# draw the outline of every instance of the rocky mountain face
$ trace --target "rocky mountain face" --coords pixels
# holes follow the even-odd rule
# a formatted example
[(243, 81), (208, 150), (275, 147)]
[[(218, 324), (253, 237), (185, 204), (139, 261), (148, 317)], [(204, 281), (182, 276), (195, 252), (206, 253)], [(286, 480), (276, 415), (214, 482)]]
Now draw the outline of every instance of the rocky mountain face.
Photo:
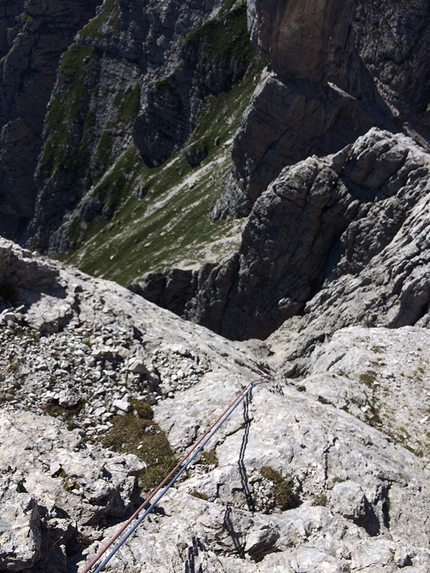
[[(368, 133), (336, 154), (321, 158), (313, 156), (285, 169), (257, 200), (247, 221), (238, 253), (223, 264), (182, 275), (188, 282), (185, 289), (172, 271), (165, 274), (167, 280), (163, 284), (158, 275), (148, 275), (146, 284), (132, 288), (151, 300), (233, 339), (265, 338), (288, 319), (304, 313), (303, 321), (314, 322), (324, 323), (323, 331), (332, 332), (341, 325), (361, 324), (393, 327), (425, 321), (429, 311), (430, 293), (427, 277), (430, 259), (428, 228), (429, 190), (429, 154), (407, 137), (372, 128)], [(156, 283), (164, 288), (154, 289)]]
[[(140, 218), (141, 237), (133, 237), (139, 253), (145, 254), (144, 243), (151, 239), (154, 213), (138, 213), (147, 194), (153, 206), (161, 201), (157, 182), (153, 191), (151, 181), (166, 173), (161, 191), (177, 193), (176, 185), (195, 185), (187, 180), (207, 157), (215, 156), (216, 178), (223, 180), (232, 163), (223, 166), (229, 151), (223, 146), (230, 139), (257, 79), (253, 75), (261, 66), (262, 59), (248, 39), (245, 3), (226, 0), (210, 0), (203, 2), (123, 2), (115, 0), (47, 4), (41, 0), (20, 2), (4, 1), (0, 9), (3, 81), (1, 159), (2, 164), (0, 233), (45, 252), (66, 251), (84, 246), (111, 222), (110, 233), (115, 238), (124, 224), (123, 205), (128, 204), (126, 225)], [(245, 97), (239, 104), (220, 101), (243, 81), (233, 98)], [(215, 127), (216, 114), (226, 115), (225, 107), (233, 107), (227, 122)], [(209, 211), (215, 201), (205, 190), (200, 200)], [(173, 156), (180, 159), (181, 165), (171, 168), (164, 163)], [(157, 224), (163, 224), (163, 209), (161, 205), (157, 214)], [(85, 253), (87, 267), (95, 271), (89, 255)], [(155, 260), (158, 245), (150, 249)], [(164, 259), (169, 252), (160, 244)], [(221, 233), (212, 225), (211, 234)], [(186, 216), (182, 226), (191, 225)]]
[(0, 71), (1, 77), (0, 116), (0, 227), (2, 235), (18, 240), (23, 240), (28, 223), (33, 216), (37, 192), (34, 175), (42, 145), (42, 134), (46, 110), (55, 81), (60, 56), (69, 45), (77, 31), (94, 15), (98, 0), (71, 0), (52, 2), (29, 0), (4, 0), (0, 7)]
[[(206, 98), (228, 91), (249, 72), (254, 50), (246, 34), (246, 10), (243, 4), (229, 10), (221, 0), (179, 2), (171, 0), (160, 7), (160, 2), (136, 2), (111, 0), (104, 3), (98, 15), (79, 31), (75, 41), (62, 58), (45, 123), (43, 148), (36, 173), (36, 179), (39, 190), (34, 217), (30, 226), (31, 244), (42, 250), (64, 250), (73, 246), (69, 227), (63, 228), (66, 213), (79, 209), (73, 220), (90, 224), (97, 216), (108, 222), (128, 188), (133, 192), (139, 186), (135, 179), (146, 166), (152, 168), (160, 166), (189, 142), (186, 156), (189, 164), (196, 167), (207, 157), (208, 149), (204, 146), (193, 146), (190, 141)], [(64, 109), (64, 98), (70, 103), (68, 109)]]
[[(383, 273), (394, 274), (404, 259), (394, 246), (404, 235), (420, 243), (420, 260), (425, 268), (428, 264), (428, 242), (419, 213), (425, 213), (428, 193), (428, 89), (408, 89), (412, 85), (428, 86), (429, 72), (424, 56), (429, 50), (428, 4), (417, 2), (411, 7), (398, 3), (318, 2), (312, 12), (306, 3), (249, 2), (248, 19), (252, 40), (270, 60), (271, 71), (265, 71), (235, 135), (232, 148), (233, 170), (227, 189), (213, 210), (215, 218), (248, 215), (237, 253), (221, 264), (192, 271), (172, 270), (150, 274), (131, 288), (160, 305), (232, 339), (265, 338), (288, 319), (307, 312), (315, 300), (334, 301), (336, 286), (343, 276), (343, 287), (358, 280), (371, 281), (370, 292)], [(406, 304), (398, 301), (405, 296), (398, 281), (384, 281), (385, 297), (359, 303), (347, 312), (346, 324), (379, 324), (390, 326), (413, 324), (428, 312), (429, 299), (427, 281)], [(387, 17), (375, 21), (383, 9)], [(306, 37), (306, 55), (300, 53)]]
[(306, 4), (295, 2), (281, 3), (255, 0), (248, 3), (248, 17), (252, 40), (269, 58), (273, 73), (262, 78), (233, 143), (233, 183), (216, 209), (215, 216), (234, 215), (250, 209), (253, 202), (279, 174), (282, 168), (314, 154), (319, 156), (337, 152), (373, 126), (399, 131), (415, 131), (428, 141), (429, 70), (426, 61), (430, 43), (429, 8), (427, 2), (395, 3), (390, 1), (362, 2), (325, 0), (316, 2), (312, 9)]
[[(0, 570), (34, 573), (69, 573), (80, 570), (142, 500), (148, 487), (163, 478), (174, 458), (188, 449), (247, 382), (263, 376), (267, 383), (256, 386), (245, 403), (216, 434), (205, 453), (160, 503), (160, 509), (149, 518), (108, 565), (105, 570), (202, 571), (265, 573), (274, 571), (393, 572), (403, 570), (425, 573), (430, 565), (430, 515), (428, 419), (430, 392), (429, 330), (425, 325), (393, 329), (356, 327), (339, 329), (333, 337), (314, 342), (306, 355), (302, 350), (305, 328), (280, 328), (264, 345), (233, 343), (197, 325), (186, 322), (125, 289), (34, 255), (5, 240), (0, 240), (1, 287), (0, 336), (1, 340), (0, 481)], [(300, 371), (290, 378), (293, 346), (299, 358)]]
[[(430, 355), (430, 219), (429, 82), (429, 5), (423, 0), (279, 2), (275, 0), (221, 1), (104, 0), (103, 4), (4, 0), (0, 5), (2, 96), (2, 232), (14, 238), (29, 234), (29, 244), (47, 252), (72, 248), (67, 257), (98, 279), (0, 238), (0, 571), (31, 573), (78, 573), (239, 392), (253, 379), (261, 381), (134, 535), (106, 567), (106, 572), (308, 573), (427, 573), (430, 569)], [(127, 289), (100, 277), (109, 276), (131, 286)]]

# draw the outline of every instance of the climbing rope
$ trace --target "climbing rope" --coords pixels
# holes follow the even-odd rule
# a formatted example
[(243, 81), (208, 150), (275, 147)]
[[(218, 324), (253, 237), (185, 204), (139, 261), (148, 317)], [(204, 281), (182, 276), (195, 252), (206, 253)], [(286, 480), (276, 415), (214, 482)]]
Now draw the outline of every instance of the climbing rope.
[[(122, 526), (118, 531), (96, 555), (81, 573), (88, 573), (101, 559), (119, 538), (118, 543), (111, 550), (93, 573), (101, 573), (111, 559), (133, 534), (147, 516), (179, 478), (203, 449), (213, 436), (227, 420), (238, 406), (256, 385), (270, 382), (276, 379), (271, 377), (258, 379), (251, 382), (245, 387), (227, 407), (217, 419), (206, 431), (164, 479), (150, 494), (142, 504)], [(145, 512), (139, 517), (142, 511)]]

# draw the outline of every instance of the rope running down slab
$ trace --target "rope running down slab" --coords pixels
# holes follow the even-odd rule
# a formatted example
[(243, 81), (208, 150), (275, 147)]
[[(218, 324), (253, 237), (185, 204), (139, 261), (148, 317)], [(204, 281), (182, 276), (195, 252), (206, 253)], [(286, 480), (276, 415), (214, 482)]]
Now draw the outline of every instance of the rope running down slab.
[[(89, 573), (92, 569), (119, 538), (123, 535), (118, 544), (114, 547), (93, 573), (100, 573), (112, 558), (136, 530), (143, 521), (177, 480), (185, 471), (213, 436), (217, 432), (252, 389), (256, 385), (274, 381), (275, 377), (268, 377), (255, 380), (249, 383), (236, 397), (227, 407), (217, 419), (191, 448), (164, 479), (149, 495), (142, 504), (133, 514), (121, 527), (118, 531), (96, 555), (81, 573)], [(133, 520), (137, 520), (131, 528)], [(144, 510), (143, 514), (139, 517), (139, 514)], [(154, 500), (149, 506), (148, 503)], [(130, 526), (130, 530), (126, 531)]]

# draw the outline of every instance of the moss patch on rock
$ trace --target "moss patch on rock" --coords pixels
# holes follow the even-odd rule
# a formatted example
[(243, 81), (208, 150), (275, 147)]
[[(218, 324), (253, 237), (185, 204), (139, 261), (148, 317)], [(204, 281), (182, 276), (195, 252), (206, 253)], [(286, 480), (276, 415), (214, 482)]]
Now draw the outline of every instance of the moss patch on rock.
[(160, 483), (173, 468), (177, 461), (166, 436), (159, 426), (153, 420), (153, 411), (149, 405), (138, 400), (131, 400), (132, 411), (127, 414), (114, 418), (112, 427), (103, 440), (103, 445), (119, 453), (133, 453), (147, 464), (147, 470), (140, 480), (141, 487), (146, 491), (151, 489)]

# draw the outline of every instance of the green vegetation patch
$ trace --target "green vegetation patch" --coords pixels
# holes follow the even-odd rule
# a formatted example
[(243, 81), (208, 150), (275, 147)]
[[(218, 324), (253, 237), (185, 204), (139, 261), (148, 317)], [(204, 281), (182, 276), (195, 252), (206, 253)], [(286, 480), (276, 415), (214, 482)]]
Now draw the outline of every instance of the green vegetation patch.
[(209, 499), (207, 495), (199, 491), (195, 490), (194, 490), (190, 492), (190, 495), (198, 499), (200, 499), (204, 501), (208, 501), (208, 499)]
[(371, 370), (368, 371), (360, 375), (360, 382), (361, 382), (370, 388), (372, 388), (374, 383), (377, 379), (377, 375), (375, 371)]
[[(60, 166), (74, 173), (75, 178), (87, 170), (89, 163), (89, 154), (85, 142), (85, 134), (91, 130), (94, 119), (94, 114), (88, 113), (87, 93), (94, 82), (94, 70), (99, 58), (97, 52), (92, 48), (78, 44), (73, 44), (63, 56), (59, 68), (59, 82), (60, 88), (55, 91), (46, 116), (44, 129), (45, 143), (40, 164), (40, 168), (45, 177), (49, 179)], [(84, 142), (75, 150), (74, 141), (80, 142), (83, 138)]]
[(297, 507), (300, 503), (300, 499), (296, 491), (293, 480), (291, 476), (283, 477), (280, 472), (269, 466), (263, 466), (260, 471), (262, 476), (273, 483), (275, 487), (274, 492), (274, 498), (276, 506), (280, 508), (283, 511)]
[[(95, 185), (92, 191), (95, 201), (107, 202), (105, 211), (86, 222), (75, 216), (68, 229), (76, 249), (58, 257), (76, 266), (85, 272), (113, 280), (126, 285), (148, 271), (159, 270), (186, 260), (199, 265), (207, 245), (233, 232), (237, 225), (234, 221), (211, 222), (210, 215), (212, 208), (224, 189), (231, 166), (230, 148), (225, 144), (230, 141), (238, 126), (244, 110), (254, 90), (259, 74), (237, 84), (229, 91), (207, 99), (189, 146), (205, 147), (208, 156), (198, 168), (190, 167), (183, 152), (159, 167), (150, 168), (145, 165), (133, 144), (129, 148)], [(106, 131), (99, 142), (98, 153), (109, 164), (110, 137)], [(144, 189), (143, 198), (138, 196), (139, 189)]]
[(209, 53), (212, 57), (219, 58), (225, 60), (233, 59), (237, 60), (246, 59), (251, 60), (255, 54), (256, 50), (249, 38), (249, 34), (247, 28), (247, 12), (246, 3), (243, 3), (232, 10), (218, 19), (209, 21), (197, 30), (188, 34), (186, 41), (186, 45), (191, 46), (199, 46), (203, 45), (207, 46)]
[(140, 88), (138, 84), (136, 86), (125, 93), (120, 93), (115, 96), (114, 100), (114, 104), (118, 111), (118, 118), (123, 124), (129, 122), (137, 116), (139, 110), (140, 94)]
[(133, 453), (147, 464), (147, 470), (140, 480), (141, 487), (146, 491), (150, 490), (161, 482), (175, 466), (177, 461), (166, 436), (159, 426), (153, 420), (153, 411), (149, 405), (139, 400), (132, 400), (131, 404), (133, 409), (130, 413), (114, 418), (112, 427), (103, 440), (103, 445), (119, 453)]
[(61, 418), (66, 424), (69, 430), (76, 428), (75, 421), (76, 417), (82, 409), (84, 405), (83, 401), (79, 401), (76, 405), (68, 407), (63, 406), (58, 403), (59, 402), (54, 400), (47, 403), (41, 408), (49, 415), (56, 418)]
[(200, 457), (199, 464), (208, 467), (218, 467), (219, 463), (219, 461), (216, 454), (215, 449), (208, 451), (203, 451)]
[(324, 493), (320, 493), (322, 494), (317, 494), (313, 496), (313, 500), (315, 505), (320, 506), (326, 507), (328, 502), (328, 499), (326, 494)]
[(119, 8), (116, 0), (106, 0), (100, 13), (89, 22), (79, 33), (82, 38), (95, 39), (103, 36), (102, 29), (108, 27), (115, 32), (120, 32)]

